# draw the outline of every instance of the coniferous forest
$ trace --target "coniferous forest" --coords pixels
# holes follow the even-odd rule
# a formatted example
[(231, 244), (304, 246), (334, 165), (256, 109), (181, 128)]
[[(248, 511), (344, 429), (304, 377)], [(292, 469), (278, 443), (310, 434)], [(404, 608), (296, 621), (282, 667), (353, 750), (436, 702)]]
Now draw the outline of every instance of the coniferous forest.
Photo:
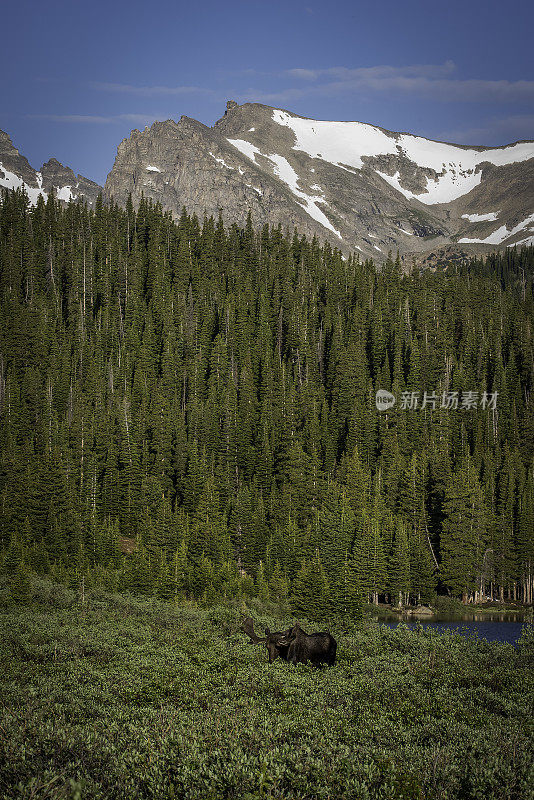
[[(137, 211), (98, 201), (94, 211), (78, 203), (63, 207), (51, 196), (32, 209), (22, 191), (5, 191), (0, 204), (0, 560), (22, 593), (29, 573), (47, 574), (74, 587), (83, 582), (115, 591), (212, 602), (231, 595), (288, 601), (295, 612), (315, 619), (332, 613), (357, 617), (363, 602), (428, 603), (438, 593), (469, 601), (491, 598), (532, 603), (534, 578), (534, 421), (533, 248), (514, 249), (440, 270), (403, 270), (397, 257), (378, 266), (277, 228), (254, 231), (250, 217), (244, 230), (183, 213), (177, 224), (155, 204), (143, 201)], [(377, 411), (376, 390), (389, 390), (398, 400), (392, 408)]]

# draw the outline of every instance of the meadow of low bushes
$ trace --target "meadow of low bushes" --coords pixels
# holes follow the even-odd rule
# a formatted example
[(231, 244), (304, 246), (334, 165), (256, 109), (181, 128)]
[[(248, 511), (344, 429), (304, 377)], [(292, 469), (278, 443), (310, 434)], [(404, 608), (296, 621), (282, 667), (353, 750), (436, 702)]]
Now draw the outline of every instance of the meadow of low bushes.
[(534, 797), (533, 701), (534, 634), (526, 627), (517, 647), (401, 626), (393, 630), (373, 622), (330, 628), (338, 640), (338, 663), (332, 668), (293, 667), (279, 660), (269, 666), (264, 648), (250, 644), (238, 628), (243, 613), (252, 614), (258, 628), (283, 629), (291, 618), (242, 605), (208, 608), (172, 605), (93, 591), (81, 602), (76, 592), (41, 581), (27, 605), (5, 603), (0, 615), (0, 798), (46, 798), (187, 798), (191, 800), (291, 798), (444, 800), (450, 798), (525, 800)]

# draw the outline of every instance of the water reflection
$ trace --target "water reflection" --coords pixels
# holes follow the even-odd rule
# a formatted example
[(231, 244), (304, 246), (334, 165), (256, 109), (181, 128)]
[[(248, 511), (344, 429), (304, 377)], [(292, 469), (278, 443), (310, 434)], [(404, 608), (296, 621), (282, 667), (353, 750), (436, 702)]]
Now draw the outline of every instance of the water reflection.
[(528, 612), (509, 612), (505, 613), (487, 612), (467, 612), (456, 615), (437, 615), (432, 618), (431, 622), (444, 622), (465, 621), (510, 623), (523, 623), (527, 621)]
[(499, 613), (487, 613), (467, 612), (462, 614), (450, 615), (437, 615), (431, 619), (422, 619), (391, 617), (374, 617), (375, 621), (385, 624), (389, 627), (394, 628), (401, 623), (411, 629), (415, 628), (419, 625), (424, 628), (433, 628), (438, 631), (458, 633), (465, 636), (483, 638), (489, 641), (493, 641), (516, 644), (521, 635), (525, 623), (532, 622), (532, 614), (525, 612)]

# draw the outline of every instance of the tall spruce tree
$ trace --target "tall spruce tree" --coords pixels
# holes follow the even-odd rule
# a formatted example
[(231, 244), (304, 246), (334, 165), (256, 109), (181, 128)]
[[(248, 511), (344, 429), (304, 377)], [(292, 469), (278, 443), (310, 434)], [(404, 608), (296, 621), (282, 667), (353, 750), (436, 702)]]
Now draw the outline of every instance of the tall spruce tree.
[[(182, 213), (177, 224), (148, 198), (124, 209), (99, 199), (93, 210), (75, 203), (64, 209), (52, 196), (31, 208), (23, 191), (2, 191), (0, 202), (0, 560), (15, 569), (15, 551), (26, 568), (76, 582), (80, 575), (123, 590), (204, 599), (255, 592), (261, 562), (271, 599), (317, 593), (311, 611), (329, 603), (345, 609), (350, 582), (369, 599), (429, 601), (437, 587), (463, 599), (488, 594), (532, 602), (533, 524), (532, 436), (533, 370), (533, 247), (468, 261), (454, 270), (403, 274), (391, 257), (379, 267), (277, 227), (256, 232), (250, 218), (244, 229)], [(375, 391), (382, 386), (404, 395), (407, 407), (385, 414), (376, 410)], [(459, 391), (459, 408), (440, 408), (443, 391)], [(421, 392), (438, 393), (437, 409), (421, 408)], [(310, 564), (324, 579), (313, 585)], [(470, 407), (469, 391), (478, 393)], [(496, 409), (489, 401), (498, 392)]]

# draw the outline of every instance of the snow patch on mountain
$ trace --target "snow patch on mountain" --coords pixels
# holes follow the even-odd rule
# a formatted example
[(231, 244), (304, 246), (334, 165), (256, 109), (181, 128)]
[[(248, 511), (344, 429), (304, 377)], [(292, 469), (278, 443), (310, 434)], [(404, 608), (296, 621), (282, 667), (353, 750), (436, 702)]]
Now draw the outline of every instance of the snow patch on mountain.
[(211, 151), (209, 151), (209, 155), (218, 163), (222, 166), (228, 169), (233, 170), (234, 168), (227, 164), (222, 157), (218, 157), (214, 155)]
[(293, 149), (305, 152), (313, 158), (319, 158), (339, 166), (348, 165), (360, 170), (364, 165), (361, 156), (375, 156), (395, 151), (391, 149), (391, 139), (379, 129), (362, 123), (348, 122), (318, 121), (296, 117), (280, 110), (273, 110), (272, 120), (279, 124), (288, 127), (295, 133), (296, 140)]
[(255, 163), (255, 154), (262, 155), (260, 150), (252, 144), (246, 140), (234, 139), (228, 139), (228, 141), (247, 157)]
[[(233, 167), (226, 163), (222, 157), (218, 157), (214, 155), (210, 150), (209, 155), (218, 163), (223, 167), (230, 170), (235, 171), (236, 167)], [(237, 170), (241, 176), (245, 174), (245, 170), (240, 166), (238, 166)]]
[[(509, 231), (505, 224), (499, 228), (484, 239), (472, 238), (465, 237), (458, 240), (461, 243), (470, 244), (474, 243), (489, 244), (501, 244), (506, 240), (526, 229), (533, 230), (532, 226), (534, 225), (534, 214), (532, 214)], [(528, 240), (523, 240), (522, 242), (512, 243), (515, 244), (521, 244), (526, 242)]]
[(299, 176), (284, 157), (276, 154), (272, 154), (266, 157), (274, 164), (275, 174), (286, 183), (295, 196), (299, 198), (303, 203), (305, 209), (310, 216), (334, 233), (341, 239), (341, 234), (336, 230), (323, 212), (317, 207), (317, 203), (327, 203), (322, 195), (309, 195), (298, 189), (297, 185), (299, 180)]
[(403, 187), (400, 183), (400, 172), (398, 171), (393, 175), (389, 175), (378, 170), (375, 170), (376, 173), (394, 188), (402, 194), (408, 199), (418, 199), (418, 196)]
[(520, 241), (508, 244), (507, 247), (522, 246), (530, 246), (534, 245), (534, 236), (530, 236)]
[(465, 214), (461, 215), (462, 218), (468, 220), (473, 223), (481, 222), (486, 221), (495, 221), (500, 213), (498, 210), (497, 212), (491, 212), (483, 214)]
[(252, 189), (256, 192), (257, 192), (259, 196), (263, 196), (263, 191), (260, 189), (259, 188), (247, 183), (248, 184), (245, 184), (247, 187)]
[(152, 165), (148, 165), (145, 167), (146, 171), (153, 172), (161, 173), (161, 170), (157, 167)]
[(292, 193), (296, 196), (306, 212), (314, 219), (341, 239), (341, 234), (334, 227), (322, 210), (318, 208), (317, 203), (327, 204), (323, 195), (309, 195), (298, 188), (299, 176), (283, 156), (276, 154), (262, 154), (258, 148), (245, 140), (233, 139), (227, 140), (256, 164), (256, 155), (262, 156), (271, 162), (275, 175), (288, 186)]
[(47, 199), (47, 195), (41, 187), (42, 183), (42, 177), (40, 173), (36, 173), (36, 178), (38, 183), (38, 187), (32, 187), (25, 183), (22, 179), (14, 173), (8, 170), (0, 162), (0, 186), (9, 189), (24, 189), (32, 205), (36, 205), (39, 195), (42, 195), (45, 200)]
[(71, 200), (75, 200), (77, 196), (73, 192), (71, 186), (66, 185), (62, 187), (56, 187), (56, 199), (65, 201), (67, 203)]
[(437, 142), (409, 134), (389, 134), (369, 124), (354, 122), (317, 121), (293, 116), (287, 112), (275, 109), (272, 115), (273, 121), (290, 129), (296, 138), (292, 149), (307, 153), (311, 158), (319, 158), (344, 169), (351, 168), (361, 170), (365, 165), (363, 158), (391, 155), (403, 157), (422, 169), (432, 169), (437, 177), (426, 176), (426, 186), (423, 192), (415, 193), (403, 187), (399, 170), (392, 176), (375, 169), (379, 175), (408, 199), (416, 199), (427, 205), (450, 202), (469, 192), (481, 182), (481, 165), (486, 162), (499, 166), (523, 161), (534, 157), (534, 143), (526, 142), (499, 148), (476, 150), (455, 145)]
[[(9, 189), (24, 189), (32, 206), (36, 205), (40, 195), (46, 201), (48, 197), (48, 193), (42, 187), (43, 178), (41, 172), (36, 172), (35, 175), (38, 186), (36, 187), (29, 186), (21, 177), (8, 170), (0, 163), (0, 186)], [(76, 188), (69, 185), (63, 186), (55, 186), (54, 189), (56, 199), (67, 203), (77, 198), (77, 194), (72, 190)]]
[(458, 240), (460, 243), (473, 244), (471, 243), (494, 244), (501, 244), (510, 234), (506, 226), (502, 226), (485, 238), (486, 239), (464, 237)]

